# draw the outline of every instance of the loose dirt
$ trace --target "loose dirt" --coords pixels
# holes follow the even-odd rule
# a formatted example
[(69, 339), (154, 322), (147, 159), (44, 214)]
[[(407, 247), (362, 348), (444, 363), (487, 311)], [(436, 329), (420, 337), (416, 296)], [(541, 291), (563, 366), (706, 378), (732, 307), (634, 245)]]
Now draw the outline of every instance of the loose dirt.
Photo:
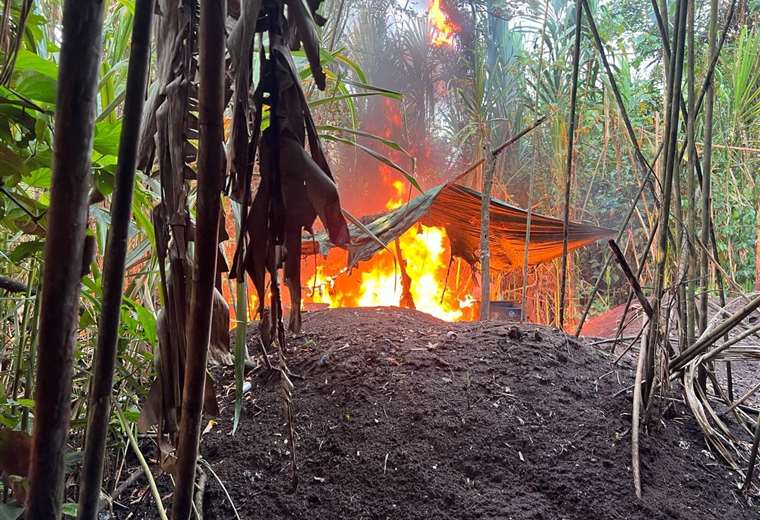
[[(291, 371), (303, 377), (293, 379), (298, 488), (291, 492), (291, 446), (284, 417), (279, 376), (260, 369), (252, 373), (253, 389), (246, 397), (239, 431), (231, 436), (234, 394), (231, 369), (216, 374), (227, 395), (221, 397), (222, 418), (202, 440), (202, 455), (211, 464), (243, 519), (556, 519), (757, 519), (759, 510), (736, 492), (737, 476), (712, 459), (693, 420), (677, 399), (669, 401), (664, 420), (654, 423), (642, 440), (643, 500), (635, 499), (630, 468), (630, 390), (633, 369), (629, 359), (614, 368), (612, 356), (545, 327), (497, 322), (449, 324), (415, 311), (384, 308), (320, 310), (304, 315), (303, 334), (290, 340), (286, 354)], [(220, 484), (210, 475), (204, 500), (205, 520), (236, 518)], [(132, 518), (157, 518), (148, 492), (132, 507)], [(169, 490), (165, 476), (161, 488)]]

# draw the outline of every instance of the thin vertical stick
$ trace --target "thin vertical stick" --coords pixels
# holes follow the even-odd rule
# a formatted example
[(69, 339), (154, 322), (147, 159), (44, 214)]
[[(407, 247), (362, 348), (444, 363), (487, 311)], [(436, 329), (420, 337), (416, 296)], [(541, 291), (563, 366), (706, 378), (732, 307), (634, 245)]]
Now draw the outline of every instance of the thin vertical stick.
[(175, 492), (172, 513), (173, 520), (188, 520), (191, 514), (206, 374), (206, 366), (210, 333), (213, 294), (216, 274), (222, 179), (224, 169), (223, 140), (225, 26), (226, 4), (225, 0), (200, 0), (199, 57), (200, 64), (199, 116), (200, 142), (198, 168), (197, 219), (195, 238), (195, 260), (193, 266), (193, 282), (189, 326), (189, 340), (184, 381)]
[(134, 435), (121, 410), (117, 409), (116, 414), (122, 429), (128, 438), (128, 442), (140, 465), (143, 473), (148, 481), (149, 487), (156, 506), (160, 520), (165, 520), (168, 518), (157, 486), (154, 477), (146, 459), (140, 449), (137, 440)]
[(567, 158), (565, 172), (563, 227), (563, 249), (561, 265), (561, 275), (559, 300), (559, 328), (563, 330), (564, 324), (566, 303), (565, 301), (568, 265), (568, 244), (569, 232), (570, 198), (573, 170), (573, 155), (575, 132), (577, 121), (576, 115), (578, 82), (582, 25), (582, 9), (581, 0), (576, 0), (575, 9), (575, 39), (573, 55), (573, 67), (571, 89), (571, 100), (569, 117)]
[(632, 469), (635, 492), (639, 500), (642, 496), (640, 469), (640, 450), (639, 446), (640, 430), (640, 417), (643, 404), (643, 400), (642, 389), (645, 382), (643, 379), (645, 369), (644, 364), (647, 357), (646, 349), (648, 348), (648, 330), (642, 328), (641, 347), (635, 377), (633, 396), (632, 431)]
[[(712, 224), (711, 213), (711, 179), (712, 157), (713, 119), (714, 93), (714, 80), (712, 76), (707, 84), (707, 90), (705, 104), (702, 167), (702, 183), (701, 187), (702, 203), (702, 220), (701, 239), (704, 244), (708, 244)], [(702, 250), (700, 261), (700, 319), (699, 328), (701, 334), (707, 326), (709, 276), (708, 265), (708, 255), (707, 250)], [(715, 50), (717, 34), (717, 18), (718, 4), (717, 0), (710, 0), (710, 18), (708, 32), (708, 56), (712, 56)]]
[(149, 62), (151, 22), (153, 17), (154, 0), (136, 0), (131, 47), (117, 169), (111, 211), (111, 225), (104, 262), (103, 279), (103, 306), (99, 322), (98, 335), (88, 409), (89, 413), (77, 519), (82, 520), (94, 520), (98, 514), (103, 467), (103, 460), (110, 416), (114, 368), (116, 359), (123, 285), (139, 135), (143, 109)]
[[(534, 191), (535, 173), (538, 160), (538, 137), (534, 135), (533, 146), (534, 144), (534, 160), (533, 158), (534, 169), (529, 174), (529, 179), (526, 226), (525, 240), (523, 262), (521, 302), (521, 321), (525, 321), (526, 317), (528, 277), (529, 249), (531, 237), (532, 215)], [(545, 0), (544, 17), (540, 39), (539, 60), (536, 77), (536, 87), (534, 106), (537, 111), (540, 94), (541, 77), (543, 70), (543, 58), (545, 31), (548, 19), (549, 0)]]
[(102, 40), (103, 0), (66, 0), (63, 9), (63, 30), (60, 56), (55, 125), (53, 174), (50, 199), (40, 314), (37, 380), (30, 472), (30, 483), (25, 518), (29, 520), (51, 520), (61, 518), (64, 480), (64, 455), (70, 420), (73, 352), (79, 307), (80, 281), (87, 217), (91, 156), (97, 101), (97, 89)]
[(480, 255), (481, 273), (481, 298), (479, 318), (482, 322), (490, 319), (490, 246), (489, 241), (490, 209), (491, 195), (496, 162), (496, 155), (486, 143), (483, 152), (486, 158), (486, 165), (483, 180), (483, 189), (481, 197)]

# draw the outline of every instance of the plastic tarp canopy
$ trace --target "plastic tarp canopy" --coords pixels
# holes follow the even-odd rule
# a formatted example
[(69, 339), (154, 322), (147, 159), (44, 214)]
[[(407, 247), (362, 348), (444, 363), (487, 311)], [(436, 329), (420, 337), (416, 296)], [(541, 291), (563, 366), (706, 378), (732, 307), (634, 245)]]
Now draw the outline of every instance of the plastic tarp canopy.
[[(475, 266), (479, 263), (481, 212), (481, 193), (457, 184), (443, 184), (426, 191), (403, 206), (383, 214), (361, 218), (363, 225), (386, 245), (390, 244), (417, 223), (427, 226), (444, 227), (448, 236), (452, 254)], [(506, 271), (522, 268), (528, 215), (526, 210), (492, 198), (490, 204), (489, 240), (491, 252), (491, 270)], [(528, 250), (528, 264), (533, 265), (548, 261), (561, 256), (563, 247), (563, 221), (532, 212), (530, 244)], [(348, 249), (348, 269), (354, 267), (358, 262), (369, 259), (384, 248), (375, 239), (354, 223), (349, 223), (349, 229), (352, 239)], [(577, 249), (601, 239), (616, 236), (614, 230), (586, 224), (571, 222), (568, 228), (568, 250)], [(323, 231), (312, 236), (303, 236), (303, 254), (308, 255), (319, 252), (325, 256), (334, 245)]]

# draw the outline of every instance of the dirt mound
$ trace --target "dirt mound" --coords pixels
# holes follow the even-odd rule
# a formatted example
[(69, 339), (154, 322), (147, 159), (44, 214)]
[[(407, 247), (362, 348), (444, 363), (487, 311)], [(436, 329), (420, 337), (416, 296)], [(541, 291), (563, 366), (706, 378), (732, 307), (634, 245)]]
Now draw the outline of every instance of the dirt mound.
[[(224, 411), (217, 427), (203, 437), (202, 451), (230, 493), (241, 518), (350, 519), (654, 519), (757, 518), (757, 512), (735, 495), (735, 478), (707, 454), (702, 437), (684, 408), (676, 402), (667, 412), (668, 419), (642, 439), (643, 501), (634, 497), (630, 468), (630, 394), (624, 391), (632, 382), (631, 366), (612, 367), (606, 355), (544, 327), (500, 323), (443, 323), (424, 314), (407, 310), (370, 308), (318, 311), (304, 316), (304, 335), (290, 341), (288, 356), (291, 370), (305, 379), (294, 379), (299, 487), (290, 494), (290, 448), (276, 379), (258, 371), (247, 399), (241, 426), (235, 436), (230, 436), (233, 392), (223, 399)], [(235, 518), (219, 484), (212, 478), (208, 484), (204, 507), (206, 520)], [(148, 495), (133, 518), (154, 518)]]

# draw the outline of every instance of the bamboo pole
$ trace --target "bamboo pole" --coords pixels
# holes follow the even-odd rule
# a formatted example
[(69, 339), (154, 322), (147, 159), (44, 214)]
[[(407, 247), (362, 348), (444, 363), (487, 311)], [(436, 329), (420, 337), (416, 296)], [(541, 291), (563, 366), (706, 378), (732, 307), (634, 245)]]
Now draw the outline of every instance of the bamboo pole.
[(622, 252), (614, 240), (609, 240), (608, 244), (614, 255), (616, 260), (631, 286), (631, 288), (638, 299), (644, 311), (651, 320), (653, 312), (651, 305), (644, 295), (638, 280), (636, 276), (633, 273)]
[(487, 144), (483, 148), (484, 157), (486, 157), (486, 166), (483, 178), (483, 183), (481, 199), (480, 250), (481, 284), (481, 299), (479, 313), (479, 317), (481, 321), (486, 321), (490, 319), (490, 247), (489, 238), (490, 216), (490, 206), (493, 180), (497, 158), (494, 152), (491, 152)]
[[(711, 185), (713, 122), (714, 90), (714, 81), (712, 77), (707, 83), (707, 90), (705, 103), (704, 126), (704, 137), (701, 192), (702, 196), (702, 219), (701, 240), (706, 245), (710, 237), (710, 231), (712, 226), (711, 211)], [(703, 250), (700, 256), (700, 287), (701, 291), (700, 302), (700, 318), (699, 328), (701, 334), (706, 329), (707, 321), (709, 273), (708, 268), (708, 256), (707, 251)], [(717, 18), (718, 4), (717, 0), (710, 0), (710, 18), (708, 32), (708, 56), (712, 56), (715, 50), (717, 31)]]
[(577, 103), (578, 80), (580, 61), (580, 53), (582, 26), (582, 0), (576, 0), (575, 7), (575, 33), (573, 57), (573, 68), (571, 82), (571, 94), (568, 133), (567, 157), (565, 171), (564, 201), (563, 216), (563, 249), (561, 263), (559, 301), (559, 318), (558, 323), (560, 330), (564, 329), (565, 310), (566, 306), (565, 298), (567, 282), (568, 260), (568, 250), (570, 203), (574, 160), (573, 155), (577, 118), (576, 113)]
[(696, 161), (695, 136), (695, 48), (694, 28), (695, 20), (695, 8), (694, 1), (690, 0), (688, 4), (687, 21), (688, 57), (687, 64), (687, 99), (688, 113), (686, 126), (688, 159), (687, 164), (687, 233), (688, 239), (682, 253), (686, 255), (687, 278), (686, 291), (686, 344), (691, 345), (695, 339), (696, 323), (696, 266), (695, 258), (696, 252), (693, 243), (696, 236), (696, 184), (695, 165)]
[(649, 341), (647, 337), (648, 331), (642, 328), (641, 345), (641, 349), (636, 369), (633, 393), (632, 430), (631, 454), (632, 458), (632, 470), (635, 493), (640, 500), (642, 496), (641, 482), (640, 461), (640, 447), (639, 443), (640, 435), (640, 419), (641, 411), (644, 405), (642, 389), (644, 385), (645, 360), (647, 357), (646, 351)]
[[(637, 270), (636, 279), (639, 280), (642, 275), (656, 235), (658, 225), (658, 221), (655, 221), (653, 225), (647, 241), (647, 243)], [(629, 292), (625, 306), (618, 325), (618, 329), (616, 333), (616, 339), (621, 336), (626, 325), (627, 316), (634, 297), (632, 288)], [(616, 342), (615, 342), (612, 346), (613, 353)]]
[(621, 95), (612, 69), (607, 58), (602, 41), (587, 0), (582, 0), (583, 5), (592, 35), (594, 43), (603, 65), (619, 111), (636, 158), (643, 175), (652, 170), (652, 166), (647, 161), (642, 152), (631, 123)]
[(191, 514), (206, 374), (206, 368), (210, 331), (212, 304), (217, 262), (219, 221), (221, 212), (220, 200), (224, 167), (223, 144), (224, 138), (223, 120), (225, 87), (224, 73), (226, 1), (222, 0), (200, 0), (199, 59), (200, 66), (199, 113), (200, 142), (198, 164), (197, 220), (195, 238), (195, 255), (189, 325), (189, 340), (184, 381), (175, 492), (172, 513), (173, 520), (188, 520)]
[(103, 460), (111, 410), (111, 396), (113, 388), (113, 377), (116, 357), (124, 276), (139, 137), (149, 65), (151, 23), (153, 16), (154, 0), (137, 0), (135, 6), (130, 56), (117, 169), (111, 211), (111, 226), (105, 255), (103, 274), (103, 305), (99, 321), (98, 336), (88, 406), (88, 421), (80, 488), (77, 520), (94, 520), (98, 514), (103, 467)]
[(87, 207), (94, 126), (97, 107), (97, 90), (101, 50), (104, 1), (99, 0), (66, 0), (63, 9), (62, 47), (60, 52), (55, 124), (53, 174), (49, 207), (39, 331), (37, 381), (30, 467), (30, 485), (25, 516), (26, 520), (48, 520), (61, 518), (64, 477), (64, 455), (70, 420), (73, 352), (79, 307), (80, 281), (87, 217)]
[[(523, 256), (521, 303), (521, 321), (525, 321), (526, 317), (527, 298), (528, 276), (529, 250), (530, 246), (533, 209), (534, 187), (536, 168), (538, 161), (538, 140), (534, 135), (534, 143), (533, 170), (529, 175), (526, 229)], [(549, 0), (545, 0), (544, 13), (544, 17), (540, 39), (539, 56), (539, 62), (537, 68), (534, 107), (536, 111), (538, 108), (541, 79), (543, 67), (544, 38), (548, 17)]]
[(665, 166), (663, 182), (663, 193), (660, 211), (659, 237), (656, 255), (656, 262), (653, 305), (654, 315), (649, 324), (650, 331), (648, 339), (649, 343), (646, 353), (648, 357), (645, 362), (645, 367), (643, 397), (644, 403), (648, 402), (649, 394), (652, 386), (655, 369), (655, 359), (656, 347), (660, 339), (660, 314), (665, 285), (665, 273), (668, 251), (668, 228), (673, 187), (673, 181), (676, 163), (676, 152), (680, 107), (678, 101), (681, 95), (681, 84), (683, 71), (686, 17), (686, 0), (680, 0), (677, 5), (674, 38), (675, 55), (671, 61), (671, 71), (669, 84), (668, 107), (669, 116), (666, 122), (666, 131)]

